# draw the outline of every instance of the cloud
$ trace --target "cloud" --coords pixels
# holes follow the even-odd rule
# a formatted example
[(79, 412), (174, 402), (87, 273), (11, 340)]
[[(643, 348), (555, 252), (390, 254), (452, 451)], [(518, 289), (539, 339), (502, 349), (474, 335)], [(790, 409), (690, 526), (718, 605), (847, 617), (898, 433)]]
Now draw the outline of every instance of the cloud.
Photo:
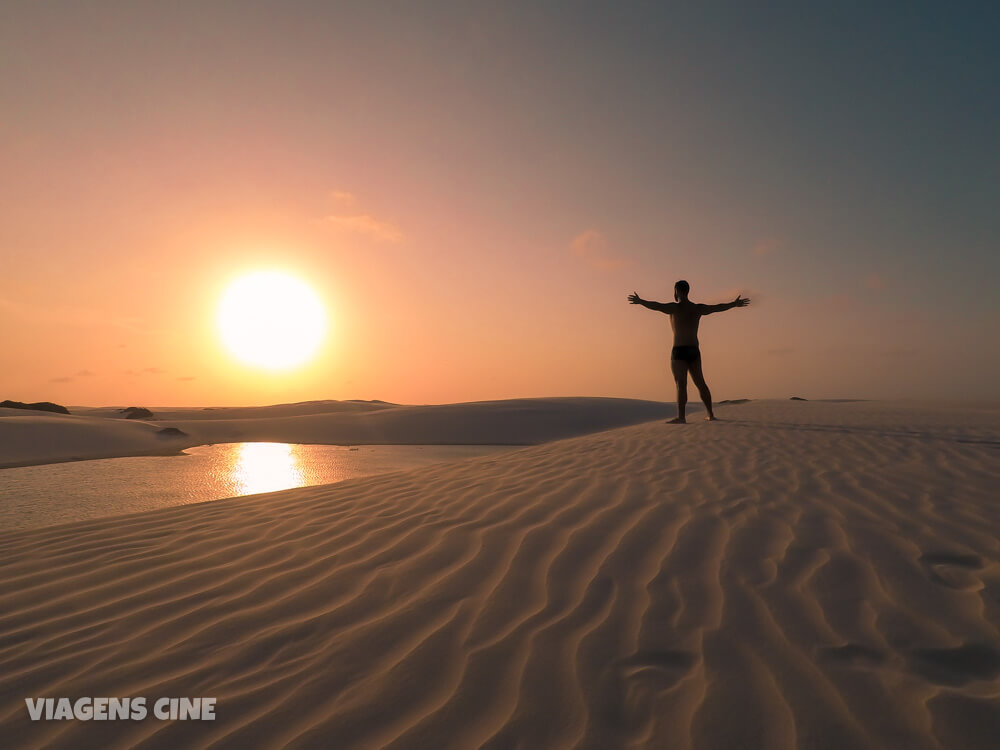
[(180, 376), (182, 377), (177, 377), (176, 380), (181, 381), (191, 381), (195, 380), (195, 376)]
[(617, 270), (631, 265), (631, 260), (614, 255), (609, 249), (607, 240), (601, 232), (593, 229), (587, 229), (576, 236), (570, 243), (570, 251), (579, 259), (593, 268), (606, 271)]
[(327, 223), (349, 231), (369, 236), (379, 241), (391, 243), (399, 243), (403, 238), (401, 231), (392, 223), (380, 220), (369, 214), (363, 213), (351, 215), (330, 215), (324, 218)]
[(162, 374), (166, 371), (157, 367), (147, 367), (143, 369), (143, 373), (156, 374)]
[(864, 283), (869, 289), (878, 290), (882, 290), (887, 287), (887, 283), (879, 273), (873, 273), (864, 278)]
[(330, 199), (335, 208), (334, 212), (324, 217), (323, 222), (334, 227), (358, 234), (362, 234), (381, 242), (396, 243), (403, 241), (403, 235), (399, 228), (391, 222), (377, 218), (370, 213), (358, 209), (358, 201), (355, 195), (346, 191), (336, 190), (329, 193)]
[(73, 381), (73, 378), (69, 376), (64, 376), (60, 377), (51, 378), (49, 382), (54, 383), (69, 383)]
[(330, 196), (331, 200), (335, 205), (339, 205), (343, 207), (352, 207), (356, 205), (356, 198), (351, 192), (336, 190), (330, 192)]
[(781, 242), (775, 238), (764, 238), (756, 243), (751, 251), (754, 256), (759, 258), (766, 257), (771, 255), (781, 248)]
[(76, 377), (92, 377), (97, 374), (87, 369), (82, 369), (76, 373)]

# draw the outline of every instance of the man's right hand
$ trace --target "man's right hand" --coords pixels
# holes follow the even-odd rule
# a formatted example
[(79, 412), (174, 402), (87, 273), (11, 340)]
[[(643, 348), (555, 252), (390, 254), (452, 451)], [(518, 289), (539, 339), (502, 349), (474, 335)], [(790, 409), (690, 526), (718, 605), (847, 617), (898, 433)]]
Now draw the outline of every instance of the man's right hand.
[(749, 299), (743, 299), (739, 294), (733, 303), (735, 307), (744, 307), (748, 305), (750, 301)]
[(643, 301), (636, 292), (631, 293), (627, 299), (630, 304), (641, 304)]

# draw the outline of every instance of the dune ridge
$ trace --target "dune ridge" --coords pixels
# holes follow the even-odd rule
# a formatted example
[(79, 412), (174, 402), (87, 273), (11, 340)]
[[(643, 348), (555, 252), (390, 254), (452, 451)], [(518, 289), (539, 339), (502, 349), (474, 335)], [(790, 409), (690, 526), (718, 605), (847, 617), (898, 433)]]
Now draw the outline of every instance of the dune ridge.
[[(753, 403), (719, 409), (724, 421), (680, 426), (646, 423), (451, 464), (314, 487), (0, 536), (0, 733), (15, 747), (662, 748), (987, 748), (1000, 736), (1000, 514), (994, 493), (1000, 479), (1000, 426), (996, 410), (901, 407), (882, 404)], [(216, 696), (216, 722), (28, 722), (25, 696)]]

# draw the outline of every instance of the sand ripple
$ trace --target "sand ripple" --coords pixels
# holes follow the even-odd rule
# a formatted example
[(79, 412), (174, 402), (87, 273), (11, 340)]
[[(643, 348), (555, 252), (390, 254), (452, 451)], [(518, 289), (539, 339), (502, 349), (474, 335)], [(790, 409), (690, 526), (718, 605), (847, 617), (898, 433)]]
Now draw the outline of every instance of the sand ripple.
[[(723, 422), (676, 427), (655, 422), (446, 465), (330, 485), (0, 536), (0, 736), (13, 747), (661, 748), (993, 748), (1000, 733), (1000, 450), (997, 412), (971, 414), (858, 404), (750, 404), (722, 408)], [(30, 696), (141, 696), (217, 696), (216, 722), (28, 722), (23, 699)]]

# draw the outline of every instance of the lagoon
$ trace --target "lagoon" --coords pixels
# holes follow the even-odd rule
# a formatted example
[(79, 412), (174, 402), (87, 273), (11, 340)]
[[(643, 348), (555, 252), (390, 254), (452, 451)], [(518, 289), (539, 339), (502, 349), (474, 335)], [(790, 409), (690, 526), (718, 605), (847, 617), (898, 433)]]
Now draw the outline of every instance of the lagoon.
[(320, 484), (470, 458), (511, 448), (507, 446), (460, 445), (376, 445), (348, 446), (247, 442), (198, 446), (186, 449), (183, 455), (112, 458), (13, 468), (0, 470), (0, 531), (28, 529), (56, 524)]

